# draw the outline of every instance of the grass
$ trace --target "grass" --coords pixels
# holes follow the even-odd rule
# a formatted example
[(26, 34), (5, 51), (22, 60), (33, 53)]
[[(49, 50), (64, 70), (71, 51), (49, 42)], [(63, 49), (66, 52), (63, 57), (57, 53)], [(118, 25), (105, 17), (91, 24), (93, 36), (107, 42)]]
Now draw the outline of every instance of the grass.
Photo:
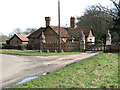
[(53, 52), (47, 53), (45, 52), (41, 53), (38, 51), (27, 51), (13, 50), (0, 50), (0, 53), (5, 54), (11, 54), (20, 55), (33, 56), (45, 56), (58, 55), (64, 55), (73, 54), (82, 53), (80, 52), (67, 52), (57, 53)]
[(0, 46), (3, 46), (1, 45), (7, 43), (5, 42), (0, 42)]
[(85, 60), (78, 63), (73, 64), (59, 70), (58, 70), (46, 75), (30, 81), (13, 87), (14, 88), (118, 88), (118, 56), (117, 54), (109, 53), (103, 53)]
[(7, 42), (0, 42), (0, 46), (1, 48), (3, 43), (4, 44)]

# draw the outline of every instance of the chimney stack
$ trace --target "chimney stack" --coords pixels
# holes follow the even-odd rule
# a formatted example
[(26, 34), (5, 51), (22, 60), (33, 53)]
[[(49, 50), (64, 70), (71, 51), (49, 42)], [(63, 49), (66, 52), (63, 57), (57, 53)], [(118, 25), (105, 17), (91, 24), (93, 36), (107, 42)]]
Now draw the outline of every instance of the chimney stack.
[(71, 28), (75, 28), (76, 23), (75, 22), (75, 17), (71, 17), (70, 20), (70, 26)]
[(48, 24), (50, 26), (51, 17), (45, 17), (46, 25), (47, 28)]

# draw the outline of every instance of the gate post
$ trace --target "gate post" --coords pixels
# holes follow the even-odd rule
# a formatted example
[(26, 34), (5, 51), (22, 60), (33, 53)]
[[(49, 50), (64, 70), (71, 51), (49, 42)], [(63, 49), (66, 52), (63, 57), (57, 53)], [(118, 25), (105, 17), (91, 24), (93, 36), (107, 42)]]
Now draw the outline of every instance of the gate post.
[(42, 33), (40, 41), (40, 50), (43, 50), (44, 49), (43, 44), (46, 43), (45, 38), (45, 36), (43, 32)]
[(109, 29), (108, 32), (106, 36), (106, 44), (107, 52), (108, 50), (111, 51), (110, 48), (111, 50), (111, 35)]
[(82, 33), (80, 41), (80, 50), (86, 51), (85, 50), (85, 35), (82, 30)]

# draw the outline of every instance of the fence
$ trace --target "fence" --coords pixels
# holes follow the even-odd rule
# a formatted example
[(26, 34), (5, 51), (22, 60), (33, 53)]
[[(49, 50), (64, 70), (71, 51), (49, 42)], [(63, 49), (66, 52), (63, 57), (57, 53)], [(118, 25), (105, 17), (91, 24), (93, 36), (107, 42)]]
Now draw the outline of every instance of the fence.
[[(45, 43), (37, 43), (25, 45), (19, 45), (17, 46), (5, 45), (1, 48), (4, 49), (13, 49), (26, 50), (24, 49), (29, 50), (40, 50), (40, 49), (44, 51), (47, 51), (48, 50), (52, 52), (55, 52), (55, 50), (58, 51), (59, 45), (59, 43), (53, 42), (49, 42)], [(112, 43), (112, 45), (106, 45), (103, 43), (85, 43), (85, 51), (97, 51), (112, 52), (120, 52), (120, 50), (119, 43)], [(68, 52), (66, 51), (70, 52), (75, 51), (79, 51), (84, 50), (84, 46), (83, 48), (84, 45), (80, 43), (76, 42), (68, 42), (66, 43), (61, 43), (61, 48), (62, 50)]]
[(106, 52), (120, 52), (120, 48), (119, 43), (112, 43), (112, 45), (106, 46)]
[(104, 43), (86, 43), (85, 46), (85, 50), (88, 51), (98, 51), (111, 52), (120, 52), (119, 44), (117, 43), (112, 43), (111, 45), (107, 45)]
[[(64, 51), (80, 51), (82, 49), (82, 45), (80, 43), (76, 42), (68, 42), (66, 43), (61, 43), (61, 49)], [(44, 51), (48, 50), (53, 51), (58, 50), (59, 46), (59, 43), (52, 42), (48, 42), (43, 44), (42, 42), (40, 45), (40, 49)]]

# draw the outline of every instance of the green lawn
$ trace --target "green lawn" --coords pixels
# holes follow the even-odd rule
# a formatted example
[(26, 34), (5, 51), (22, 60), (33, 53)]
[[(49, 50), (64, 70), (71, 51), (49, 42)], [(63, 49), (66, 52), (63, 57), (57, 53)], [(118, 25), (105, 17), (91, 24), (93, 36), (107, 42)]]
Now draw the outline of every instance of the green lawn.
[(59, 70), (58, 70), (46, 75), (30, 81), (13, 87), (14, 88), (118, 88), (118, 54), (108, 53), (103, 53), (96, 56), (95, 56), (85, 60), (78, 63), (73, 64)]
[(67, 52), (57, 53), (53, 52), (47, 53), (45, 52), (41, 53), (38, 51), (25, 51), (15, 50), (17, 51), (13, 50), (0, 50), (0, 53), (6, 54), (10, 54), (21, 55), (34, 56), (45, 56), (58, 55), (64, 55), (73, 54), (82, 53), (80, 52)]

